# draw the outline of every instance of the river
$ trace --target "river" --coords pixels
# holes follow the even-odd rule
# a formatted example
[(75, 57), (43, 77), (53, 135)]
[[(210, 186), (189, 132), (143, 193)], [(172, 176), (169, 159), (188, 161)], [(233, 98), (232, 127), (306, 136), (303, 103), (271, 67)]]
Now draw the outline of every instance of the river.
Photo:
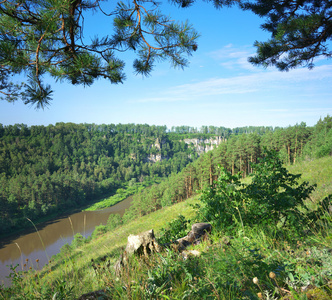
[(105, 225), (110, 214), (118, 213), (122, 216), (131, 203), (133, 197), (128, 198), (111, 207), (97, 211), (84, 211), (60, 217), (60, 218), (37, 225), (38, 233), (33, 229), (5, 238), (0, 241), (0, 284), (7, 286), (10, 284), (10, 279), (6, 278), (10, 273), (9, 265), (15, 265), (19, 264), (18, 271), (21, 271), (28, 258), (28, 265), (24, 268), (31, 267), (34, 269), (41, 269), (53, 255), (59, 253), (61, 247), (66, 243), (70, 244), (75, 234), (80, 233), (85, 237), (90, 236), (96, 226), (101, 224)]

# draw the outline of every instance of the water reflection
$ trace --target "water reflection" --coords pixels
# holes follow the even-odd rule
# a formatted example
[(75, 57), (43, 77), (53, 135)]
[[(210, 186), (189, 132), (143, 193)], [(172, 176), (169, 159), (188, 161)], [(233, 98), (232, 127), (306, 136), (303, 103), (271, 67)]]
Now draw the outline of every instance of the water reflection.
[[(71, 243), (75, 234), (80, 233), (86, 237), (90, 236), (97, 225), (106, 224), (108, 218), (111, 213), (119, 213), (121, 216), (130, 205), (132, 198), (130, 197), (113, 206), (103, 210), (90, 212), (80, 212), (45, 223), (38, 226), (38, 232), (32, 232), (4, 239), (0, 243), (0, 282), (8, 286), (9, 280), (5, 277), (9, 275), (10, 269), (5, 266), (20, 264), (17, 270), (22, 270), (27, 257), (29, 259), (27, 267), (38, 269), (44, 266), (48, 261), (51, 256), (57, 254), (62, 246), (66, 243)], [(35, 261), (38, 259), (38, 263)]]

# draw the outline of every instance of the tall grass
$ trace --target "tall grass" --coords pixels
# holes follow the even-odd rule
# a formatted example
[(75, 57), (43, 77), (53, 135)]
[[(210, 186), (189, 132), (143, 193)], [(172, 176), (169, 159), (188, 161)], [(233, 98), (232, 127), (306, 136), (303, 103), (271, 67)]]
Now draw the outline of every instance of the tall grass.
[[(187, 202), (183, 202), (171, 207), (166, 208), (149, 215), (145, 216), (125, 225), (119, 227), (112, 231), (97, 237), (89, 243), (84, 243), (79, 247), (75, 248), (67, 244), (62, 247), (60, 253), (52, 257), (52, 260), (40, 271), (33, 269), (23, 272), (14, 272), (19, 278), (20, 283), (12, 286), (18, 296), (12, 295), (10, 299), (37, 299), (47, 290), (47, 295), (56, 294), (59, 288), (63, 288), (62, 282), (66, 281), (66, 286), (75, 297), (88, 292), (101, 289), (105, 287), (104, 279), (96, 273), (93, 267), (92, 259), (97, 266), (105, 262), (106, 256), (109, 266), (113, 266), (123, 250), (127, 242), (127, 238), (129, 234), (136, 234), (153, 228), (157, 232), (181, 213), (189, 218), (194, 217), (194, 211), (191, 205), (198, 201), (196, 197)], [(112, 267), (108, 271), (113, 272)], [(27, 296), (22, 297), (22, 295), (31, 295)], [(0, 300), (2, 295), (0, 291)], [(6, 297), (1, 299), (7, 299)]]
[[(82, 243), (76, 247), (68, 245), (63, 247), (58, 255), (52, 257), (52, 261), (41, 270), (33, 269), (24, 271), (24, 278), (20, 277), (22, 272), (13, 271), (14, 284), (11, 289), (0, 289), (0, 299), (77, 299), (81, 294), (102, 289), (109, 299), (317, 299), (332, 299), (332, 264), (331, 257), (332, 241), (331, 218), (324, 219), (324, 226), (313, 226), (310, 230), (294, 239), (292, 232), (286, 231), (276, 237), (269, 228), (263, 227), (250, 228), (243, 225), (231, 236), (225, 237), (225, 233), (213, 230), (208, 240), (195, 247), (201, 254), (197, 257), (192, 256), (186, 259), (177, 252), (171, 250), (153, 254), (149, 259), (133, 257), (121, 276), (115, 276), (113, 266), (126, 246), (128, 234), (136, 234), (153, 228), (158, 236), (167, 225), (180, 214), (189, 219), (194, 219), (195, 213), (192, 206), (199, 201), (196, 197), (144, 216), (97, 237), (88, 243)], [(316, 194), (313, 200), (317, 201), (330, 194), (332, 171), (332, 156), (315, 161), (307, 162), (289, 167), (291, 173), (303, 173), (302, 179), (317, 184)]]

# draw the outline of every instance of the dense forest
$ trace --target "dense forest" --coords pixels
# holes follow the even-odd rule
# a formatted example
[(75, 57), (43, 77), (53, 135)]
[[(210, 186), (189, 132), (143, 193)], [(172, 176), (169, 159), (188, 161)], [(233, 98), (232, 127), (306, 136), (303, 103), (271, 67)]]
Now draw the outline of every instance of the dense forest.
[[(25, 225), (28, 218), (35, 220), (45, 215), (79, 207), (97, 199), (115, 193), (117, 189), (129, 183), (148, 181), (158, 178), (170, 178), (158, 185), (153, 186), (135, 197), (134, 204), (124, 217), (129, 219), (185, 199), (205, 185), (213, 182), (217, 175), (217, 164), (222, 165), (233, 173), (240, 171), (245, 175), (251, 172), (250, 162), (255, 162), (259, 156), (263, 147), (278, 150), (286, 163), (293, 163), (301, 159), (331, 155), (332, 143), (332, 118), (328, 116), (312, 127), (307, 127), (304, 123), (286, 128), (258, 127), (247, 127), (231, 129), (222, 127), (204, 126), (198, 130), (188, 126), (173, 127), (169, 131), (166, 126), (156, 126), (128, 124), (108, 125), (62, 123), (46, 126), (27, 126), (23, 124), (4, 126), (0, 124), (0, 205), (1, 209), (0, 234)], [(221, 137), (223, 141), (216, 149), (199, 157), (194, 146), (184, 142), (185, 138), (207, 139), (216, 136)]]
[[(28, 126), (21, 124), (6, 126), (0, 125), (0, 178), (1, 232), (25, 223), (26, 218), (35, 219), (44, 215), (81, 206), (88, 202), (113, 193), (126, 182), (142, 181), (157, 177), (166, 177), (172, 172), (177, 172), (197, 157), (196, 152), (183, 142), (169, 139), (164, 126), (135, 125), (102, 125), (88, 124), (58, 123), (54, 126)], [(168, 159), (153, 162), (156, 154)]]
[(141, 193), (134, 196), (134, 200), (132, 205), (126, 212), (122, 220), (126, 222), (139, 216), (145, 215), (162, 207), (171, 205), (184, 200), (190, 197), (207, 186), (212, 184), (218, 178), (220, 165), (233, 174), (240, 172), (243, 177), (252, 172), (251, 163), (256, 163), (261, 154), (263, 149), (272, 150), (276, 150), (285, 164), (292, 164), (302, 160), (309, 160), (326, 156), (332, 155), (332, 117), (328, 116), (323, 119), (320, 119), (314, 127), (307, 127), (305, 123), (299, 124), (285, 128), (278, 128), (275, 130), (269, 130), (262, 134), (255, 132), (238, 135), (233, 134), (226, 142), (221, 144), (214, 150), (206, 153), (193, 162), (187, 165), (184, 169), (157, 185), (152, 186)]

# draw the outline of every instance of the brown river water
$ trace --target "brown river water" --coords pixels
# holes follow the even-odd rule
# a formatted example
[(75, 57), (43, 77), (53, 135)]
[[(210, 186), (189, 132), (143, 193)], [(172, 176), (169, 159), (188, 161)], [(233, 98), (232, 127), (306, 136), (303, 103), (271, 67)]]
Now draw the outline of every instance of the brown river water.
[[(70, 244), (75, 234), (80, 233), (86, 237), (91, 235), (95, 227), (101, 224), (105, 225), (110, 214), (117, 214), (123, 215), (125, 211), (131, 205), (132, 197), (128, 198), (113, 206), (99, 211), (84, 211), (60, 217), (60, 218), (37, 225), (38, 233), (33, 229), (0, 240), (0, 285), (3, 284), (6, 286), (10, 285), (10, 279), (6, 278), (10, 273), (10, 268), (6, 266), (19, 264), (16, 271), (22, 271), (22, 267), (26, 270), (27, 267), (31, 267), (36, 270), (41, 269), (49, 260), (54, 255), (60, 252), (60, 248), (66, 243)], [(24, 268), (25, 263), (29, 264)], [(38, 263), (35, 261), (38, 259)]]

